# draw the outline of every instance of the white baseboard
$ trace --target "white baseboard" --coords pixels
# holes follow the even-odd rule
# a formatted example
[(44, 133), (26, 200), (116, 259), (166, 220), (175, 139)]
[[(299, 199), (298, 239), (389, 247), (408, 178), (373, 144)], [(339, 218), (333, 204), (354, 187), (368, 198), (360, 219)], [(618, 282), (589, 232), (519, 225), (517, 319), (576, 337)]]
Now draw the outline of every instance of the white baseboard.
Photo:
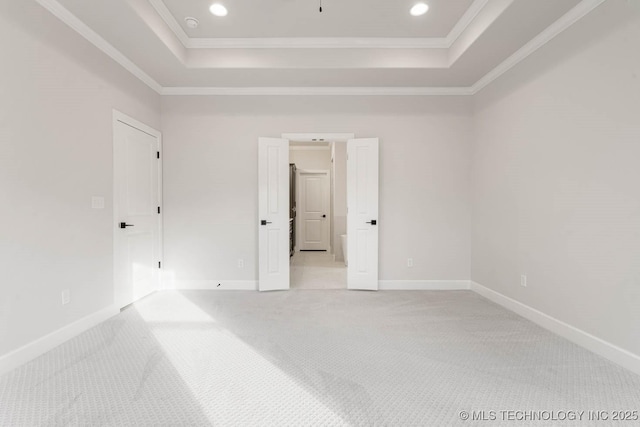
[(470, 290), (470, 280), (381, 280), (379, 283), (379, 289), (382, 290)]
[(181, 290), (258, 290), (258, 282), (255, 280), (182, 280), (176, 280), (173, 287), (170, 289)]
[[(379, 282), (379, 290), (470, 290), (470, 282), (467, 280), (383, 280)], [(175, 280), (173, 286), (164, 289), (185, 290), (258, 290), (258, 282), (255, 280), (247, 280), (243, 281), (237, 280)]]
[(573, 326), (552, 317), (542, 312), (504, 295), (472, 281), (471, 284), (471, 290), (488, 299), (516, 313), (550, 331), (607, 359), (639, 375), (640, 375), (640, 356), (637, 355), (599, 338)]
[(8, 372), (36, 358), (102, 322), (119, 313), (120, 311), (115, 305), (103, 309), (80, 319), (17, 349), (0, 357), (0, 375)]

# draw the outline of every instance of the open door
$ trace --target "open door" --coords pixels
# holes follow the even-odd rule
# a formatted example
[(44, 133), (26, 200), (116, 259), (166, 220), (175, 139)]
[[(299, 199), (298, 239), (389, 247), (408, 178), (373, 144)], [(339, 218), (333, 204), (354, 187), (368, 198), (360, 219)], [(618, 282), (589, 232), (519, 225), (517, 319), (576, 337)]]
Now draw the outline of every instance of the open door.
[(259, 222), (258, 226), (259, 242), (259, 290), (261, 291), (289, 289), (289, 229), (289, 141), (285, 139), (260, 137), (258, 142), (259, 148), (258, 158), (259, 198)]
[(347, 141), (347, 228), (348, 266), (348, 289), (369, 290), (378, 290), (378, 180), (379, 142), (377, 138), (367, 138), (365, 139), (352, 139)]

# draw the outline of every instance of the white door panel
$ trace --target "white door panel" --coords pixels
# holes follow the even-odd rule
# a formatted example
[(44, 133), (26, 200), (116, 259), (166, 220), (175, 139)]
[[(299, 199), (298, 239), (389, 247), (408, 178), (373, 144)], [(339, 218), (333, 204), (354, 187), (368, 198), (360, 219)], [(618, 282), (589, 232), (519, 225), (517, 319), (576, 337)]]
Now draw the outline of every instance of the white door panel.
[(127, 201), (126, 205), (129, 215), (151, 215), (157, 206), (157, 193), (153, 190), (157, 183), (157, 177), (155, 173), (157, 166), (157, 158), (156, 154), (158, 150), (156, 139), (133, 128), (125, 129), (127, 141), (126, 148), (127, 153), (125, 158), (126, 164), (126, 187)]
[(348, 209), (347, 218), (348, 276), (348, 289), (378, 290), (378, 175), (379, 145), (378, 138), (350, 139), (347, 144), (347, 205)]
[(320, 220), (312, 219), (314, 220), (308, 219), (310, 220), (305, 220), (305, 234), (304, 232), (305, 240), (304, 238), (305, 248), (303, 249), (307, 249), (307, 245), (322, 244), (322, 224)]
[(259, 223), (258, 227), (259, 241), (259, 291), (289, 289), (289, 141), (285, 139), (273, 138), (259, 138), (259, 163), (258, 167), (259, 183)]
[(121, 308), (159, 289), (159, 263), (161, 259), (161, 221), (159, 211), (161, 204), (161, 188), (160, 165), (158, 155), (160, 151), (160, 133), (118, 113), (114, 113), (114, 257), (115, 303)]
[[(135, 301), (147, 295), (155, 290), (155, 283), (158, 269), (157, 262), (155, 255), (155, 242), (154, 233), (150, 232), (128, 232), (126, 237), (129, 254), (129, 261), (131, 284), (131, 297), (129, 302)], [(125, 303), (129, 300), (128, 298)]]
[(326, 251), (330, 249), (330, 180), (329, 171), (312, 171), (298, 170), (298, 177), (299, 187), (297, 214), (299, 219), (300, 231), (298, 234), (298, 246), (300, 250), (319, 250)]

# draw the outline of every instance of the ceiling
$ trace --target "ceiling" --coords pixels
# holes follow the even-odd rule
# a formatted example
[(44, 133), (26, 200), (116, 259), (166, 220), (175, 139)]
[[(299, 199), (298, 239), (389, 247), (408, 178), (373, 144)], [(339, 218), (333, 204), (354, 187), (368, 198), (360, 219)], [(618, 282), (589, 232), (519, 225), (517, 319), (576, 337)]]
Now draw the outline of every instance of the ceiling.
[[(213, 1), (162, 0), (165, 6), (189, 37), (378, 37), (446, 37), (470, 6), (474, 0), (429, 0), (430, 13), (418, 18), (411, 16), (408, 11), (415, 2), (411, 0), (323, 0), (323, 13), (318, 13), (319, 0), (236, 0), (226, 2), (230, 14), (224, 19), (214, 17), (207, 9)], [(184, 17), (195, 17), (201, 23), (197, 29), (189, 29), (184, 21)]]
[[(223, 18), (212, 16), (208, 10), (212, 0), (36, 0), (158, 92), (165, 94), (251, 94), (456, 95), (473, 94), (606, 0), (424, 0), (429, 6), (429, 13), (419, 17), (410, 16), (409, 10), (416, 0), (323, 0), (323, 13), (318, 12), (319, 0), (216, 0), (228, 6), (229, 14)], [(185, 17), (195, 17), (200, 24), (195, 30), (186, 26)]]
[(290, 141), (290, 147), (301, 147), (308, 148), (327, 149), (331, 146), (329, 142), (323, 142), (301, 141)]

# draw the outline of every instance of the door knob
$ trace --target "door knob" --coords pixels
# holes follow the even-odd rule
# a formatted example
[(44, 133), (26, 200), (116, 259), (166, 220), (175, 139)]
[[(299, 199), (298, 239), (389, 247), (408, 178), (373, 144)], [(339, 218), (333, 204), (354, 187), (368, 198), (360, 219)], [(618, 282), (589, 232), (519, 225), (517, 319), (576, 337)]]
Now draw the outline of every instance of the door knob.
[(326, 218), (326, 215), (324, 214), (323, 213), (322, 218)]
[(261, 225), (265, 225), (270, 224), (273, 222), (269, 222), (265, 220), (261, 220)]
[(127, 224), (124, 222), (120, 222), (120, 228), (123, 229), (124, 229), (128, 227), (132, 227), (135, 225), (131, 224)]
[(366, 222), (367, 224), (376, 225), (377, 225), (377, 220), (373, 220)]

